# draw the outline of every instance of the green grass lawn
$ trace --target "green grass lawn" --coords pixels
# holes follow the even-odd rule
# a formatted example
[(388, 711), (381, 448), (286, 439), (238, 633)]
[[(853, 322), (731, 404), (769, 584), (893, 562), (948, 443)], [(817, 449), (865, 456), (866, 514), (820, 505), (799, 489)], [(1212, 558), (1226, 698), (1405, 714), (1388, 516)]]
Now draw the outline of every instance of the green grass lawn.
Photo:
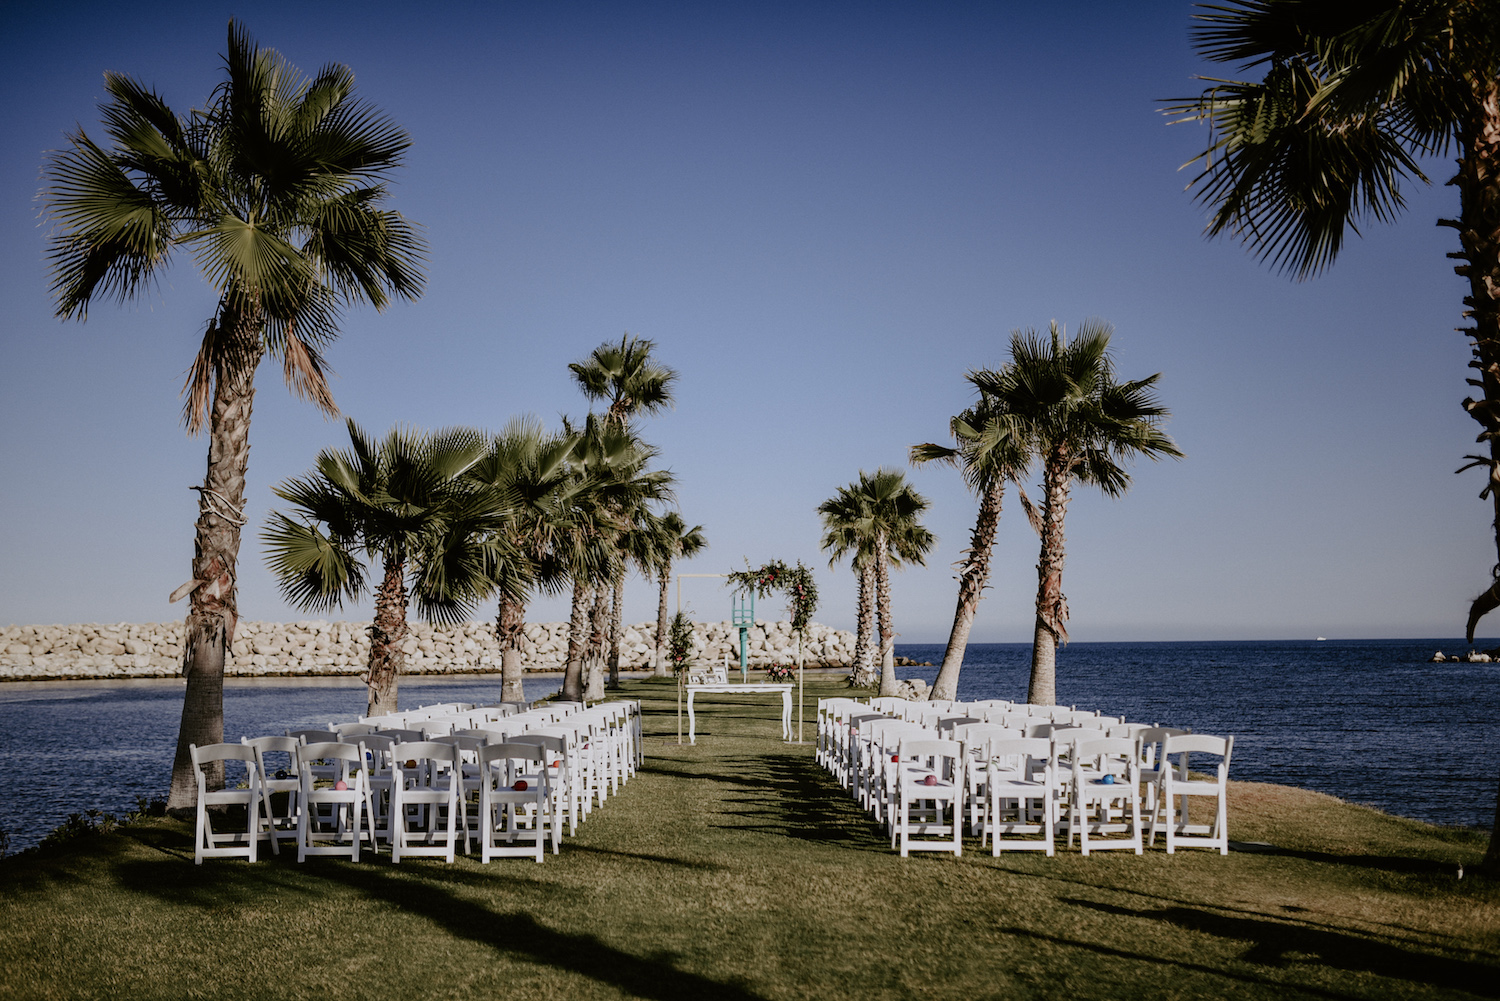
[[(1379, 998), (1500, 996), (1500, 885), (1455, 874), (1483, 853), (1483, 833), (1437, 828), (1285, 787), (1236, 783), (1231, 793), (1231, 838), (1274, 845), (1274, 851), (1130, 853), (989, 856), (970, 840), (963, 855), (895, 856), (883, 834), (814, 763), (812, 747), (781, 744), (774, 700), (711, 700), (698, 705), (698, 746), (676, 744), (675, 687), (638, 681), (626, 687), (646, 708), (647, 760), (645, 769), (540, 866), (527, 859), (461, 860), (295, 860), (294, 849), (251, 866), (239, 860), (192, 861), (191, 828), (173, 820), (150, 821), (0, 860), (0, 998), (487, 998), (544, 999), (1037, 998)], [(821, 680), (808, 686), (808, 738), (817, 695), (842, 694), (841, 684)]]

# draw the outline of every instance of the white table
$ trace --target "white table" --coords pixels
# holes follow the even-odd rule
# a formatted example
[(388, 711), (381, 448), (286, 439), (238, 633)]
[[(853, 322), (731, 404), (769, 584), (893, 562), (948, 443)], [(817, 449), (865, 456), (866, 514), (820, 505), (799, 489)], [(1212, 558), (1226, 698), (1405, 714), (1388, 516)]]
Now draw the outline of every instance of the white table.
[(793, 685), (789, 683), (701, 683), (686, 685), (689, 726), (689, 742), (695, 745), (695, 725), (694, 702), (695, 696), (700, 693), (711, 693), (757, 695), (779, 693), (782, 699), (783, 740), (791, 741), (792, 691)]

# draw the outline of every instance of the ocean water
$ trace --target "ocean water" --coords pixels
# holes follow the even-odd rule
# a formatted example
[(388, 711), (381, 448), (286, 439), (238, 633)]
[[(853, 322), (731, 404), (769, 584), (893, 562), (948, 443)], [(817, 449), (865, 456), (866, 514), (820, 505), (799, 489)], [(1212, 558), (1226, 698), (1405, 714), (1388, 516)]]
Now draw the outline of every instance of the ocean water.
[[(1500, 664), (1427, 663), (1433, 652), (1468, 649), (1456, 640), (1326, 641), (1261, 642), (1073, 643), (1058, 651), (1058, 701), (1136, 721), (1189, 727), (1198, 732), (1235, 736), (1231, 778), (1301, 786), (1434, 823), (1488, 827), (1493, 818), (1500, 773)], [(33, 844), (70, 814), (92, 808), (123, 815), (141, 797), (165, 795), (181, 709), (180, 680), (120, 682), (6, 683), (0, 690), (0, 828), (10, 833), (13, 852)], [(365, 688), (353, 679), (233, 679), (225, 688), (226, 736), (229, 740), (352, 719), (364, 710)], [(1029, 676), (1030, 644), (970, 644), (961, 677), (959, 697), (1024, 700)], [(402, 708), (447, 701), (491, 702), (499, 697), (496, 676), (454, 679), (403, 678), (399, 696)], [(942, 645), (897, 644), (898, 655), (940, 663)], [(527, 679), (527, 697), (535, 700), (557, 689), (558, 679)], [(938, 668), (898, 668), (898, 676), (934, 679)]]
[[(1057, 687), (1058, 703), (1125, 717), (1128, 721), (1187, 727), (1197, 732), (1235, 737), (1230, 774), (1233, 779), (1278, 783), (1317, 790), (1392, 813), (1447, 825), (1488, 826), (1493, 822), (1500, 771), (1500, 664), (1427, 663), (1437, 649), (1451, 655), (1469, 649), (1460, 639), (1136, 643), (1072, 643), (1058, 650)], [(961, 699), (1002, 698), (1024, 702), (1029, 678), (1030, 644), (972, 644), (967, 648), (958, 693)], [(941, 664), (943, 645), (897, 645), (901, 656)], [(899, 677), (936, 678), (937, 666), (896, 669)], [(1482, 639), (1480, 649), (1498, 645)]]
[[(175, 679), (127, 681), (67, 682), (15, 682), (0, 684), (0, 831), (9, 832), (11, 852), (29, 847), (72, 814), (92, 808), (120, 815), (136, 807), (137, 797), (165, 798), (182, 710), (184, 682)], [(352, 720), (365, 711), (367, 688), (355, 678), (226, 679), (224, 701), (226, 740), (324, 727), (331, 722)], [(400, 709), (445, 702), (491, 703), (500, 700), (498, 674), (444, 679), (402, 678), (398, 691)], [(526, 678), (526, 698), (537, 700), (558, 690), (560, 678)]]

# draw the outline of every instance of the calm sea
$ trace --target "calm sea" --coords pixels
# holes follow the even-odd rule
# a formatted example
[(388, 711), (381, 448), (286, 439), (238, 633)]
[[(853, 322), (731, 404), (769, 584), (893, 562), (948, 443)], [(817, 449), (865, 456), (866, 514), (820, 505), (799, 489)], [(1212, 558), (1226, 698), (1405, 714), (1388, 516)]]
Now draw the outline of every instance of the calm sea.
[[(1451, 653), (1468, 648), (1456, 640), (1326, 641), (1073, 644), (1059, 651), (1058, 701), (1140, 721), (1235, 736), (1231, 777), (1301, 786), (1437, 824), (1487, 826), (1493, 819), (1500, 755), (1500, 665), (1426, 663), (1436, 649)], [(136, 797), (164, 795), (181, 711), (181, 681), (13, 683), (0, 686), (0, 828), (10, 832), (12, 851), (29, 846), (72, 813), (92, 807), (119, 814), (135, 807)], [(355, 681), (322, 679), (230, 680), (225, 691), (226, 737), (233, 739), (351, 719), (364, 709), (365, 689)], [(1029, 673), (1030, 644), (972, 644), (967, 650), (959, 697), (1024, 700)], [(488, 702), (497, 699), (498, 679), (491, 677), (446, 680), (402, 679), (401, 707), (448, 701)], [(901, 656), (939, 663), (943, 646), (911, 644), (896, 647)], [(527, 695), (534, 700), (557, 689), (556, 679), (527, 679)], [(900, 677), (936, 678), (933, 668), (898, 668)]]

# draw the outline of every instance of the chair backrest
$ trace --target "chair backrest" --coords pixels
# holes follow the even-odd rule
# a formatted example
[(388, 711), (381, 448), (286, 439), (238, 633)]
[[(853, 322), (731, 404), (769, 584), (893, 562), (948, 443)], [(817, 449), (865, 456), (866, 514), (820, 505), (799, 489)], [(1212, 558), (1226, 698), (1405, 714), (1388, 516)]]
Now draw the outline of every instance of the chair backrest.
[(1151, 728), (1149, 724), (1139, 723), (1120, 723), (1111, 725), (1107, 729), (1106, 734), (1111, 737), (1120, 737), (1133, 738)]
[(935, 728), (939, 735), (951, 739), (955, 727), (983, 722), (980, 717), (963, 715), (959, 716), (948, 715), (941, 718), (937, 721)]
[[(904, 738), (899, 742), (897, 753), (903, 762), (915, 762), (931, 770), (940, 777), (951, 779), (962, 775), (967, 749), (962, 743), (955, 741), (922, 737), (918, 738)], [(901, 781), (907, 782), (913, 778), (913, 771), (904, 767), (901, 771)]]
[(512, 784), (523, 772), (531, 777), (529, 781), (537, 783), (536, 788), (546, 791), (549, 750), (537, 744), (516, 742), (485, 745), (479, 752), (479, 762), (481, 774), (488, 777), (489, 781), (504, 784)]
[(360, 736), (376, 732), (378, 727), (372, 724), (356, 722), (346, 722), (344, 723), (330, 723), (328, 730), (341, 736)]
[(299, 773), (303, 773), (303, 782), (310, 784), (313, 780), (311, 769), (312, 763), (316, 761), (339, 763), (339, 771), (336, 779), (347, 779), (352, 771), (365, 765), (365, 746), (361, 743), (351, 743), (338, 741), (308, 743), (301, 746), (297, 753)]
[(1000, 699), (982, 699), (966, 704), (972, 710), (1011, 712), (1014, 704), (1008, 700)]
[(1038, 722), (1036, 718), (1028, 716), (1024, 713), (1012, 710), (994, 709), (982, 709), (979, 714), (980, 718), (987, 723), (1000, 725), (1015, 729), (1023, 729)]
[(1055, 724), (1048, 735), (1056, 743), (1076, 743), (1087, 740), (1107, 739), (1108, 735), (1105, 729), (1072, 725), (1060, 726)]
[(328, 730), (302, 729), (300, 730), (287, 730), (287, 736), (295, 738), (304, 743), (338, 741), (342, 735), (334, 731)]
[(1174, 755), (1182, 755), (1181, 762), (1182, 772), (1186, 772), (1188, 768), (1188, 755), (1192, 753), (1210, 754), (1221, 758), (1221, 773), (1227, 773), (1229, 763), (1232, 751), (1233, 737), (1221, 737), (1205, 734), (1183, 734), (1166, 737), (1162, 744), (1163, 761)]
[(567, 736), (560, 733), (550, 733), (531, 731), (526, 733), (517, 735), (506, 743), (513, 745), (524, 745), (542, 748), (551, 755), (568, 755), (571, 744)]
[(899, 697), (888, 696), (871, 698), (868, 703), (869, 707), (875, 711), (885, 713), (900, 713), (909, 704), (909, 700)]
[(196, 766), (218, 761), (241, 761), (253, 765), (256, 759), (254, 747), (243, 743), (217, 743), (200, 746), (190, 744), (190, 755)]
[[(1140, 761), (1140, 741), (1134, 739), (1101, 737), (1089, 739), (1080, 739), (1071, 745), (1070, 752), (1075, 763), (1091, 759), (1099, 760), (1107, 757), (1115, 759), (1123, 758), (1127, 766), (1129, 778), (1138, 784)], [(1054, 738), (1054, 754), (1060, 745)]]
[[(279, 770), (287, 778), (293, 777), (297, 770), (297, 751), (301, 744), (298, 739), (286, 736), (264, 736), (255, 738), (242, 737), (241, 743), (254, 749), (256, 764), (264, 780), (274, 777)], [(269, 763), (266, 756), (270, 756)]]
[(911, 737), (929, 735), (927, 731), (917, 723), (890, 717), (870, 717), (860, 723), (860, 737), (875, 748), (888, 749), (897, 745), (902, 736)]
[(989, 739), (984, 745), (983, 758), (992, 763), (999, 763), (1001, 767), (1020, 769), (1026, 768), (1027, 762), (1044, 762), (1050, 773), (1054, 760), (1054, 744), (1048, 738), (1032, 738), (1008, 736)]
[(420, 785), (430, 787), (439, 775), (450, 772), (460, 764), (461, 756), (458, 748), (452, 744), (433, 741), (397, 742), (392, 749), (392, 764), (393, 780), (397, 784)]
[(975, 722), (955, 726), (949, 732), (950, 739), (963, 742), (973, 750), (982, 748), (985, 742), (994, 739), (1003, 739), (1024, 738), (1024, 731), (985, 722)]
[(423, 731), (408, 729), (383, 729), (375, 732), (379, 735), (390, 738), (398, 743), (421, 742), (426, 740), (426, 735)]

